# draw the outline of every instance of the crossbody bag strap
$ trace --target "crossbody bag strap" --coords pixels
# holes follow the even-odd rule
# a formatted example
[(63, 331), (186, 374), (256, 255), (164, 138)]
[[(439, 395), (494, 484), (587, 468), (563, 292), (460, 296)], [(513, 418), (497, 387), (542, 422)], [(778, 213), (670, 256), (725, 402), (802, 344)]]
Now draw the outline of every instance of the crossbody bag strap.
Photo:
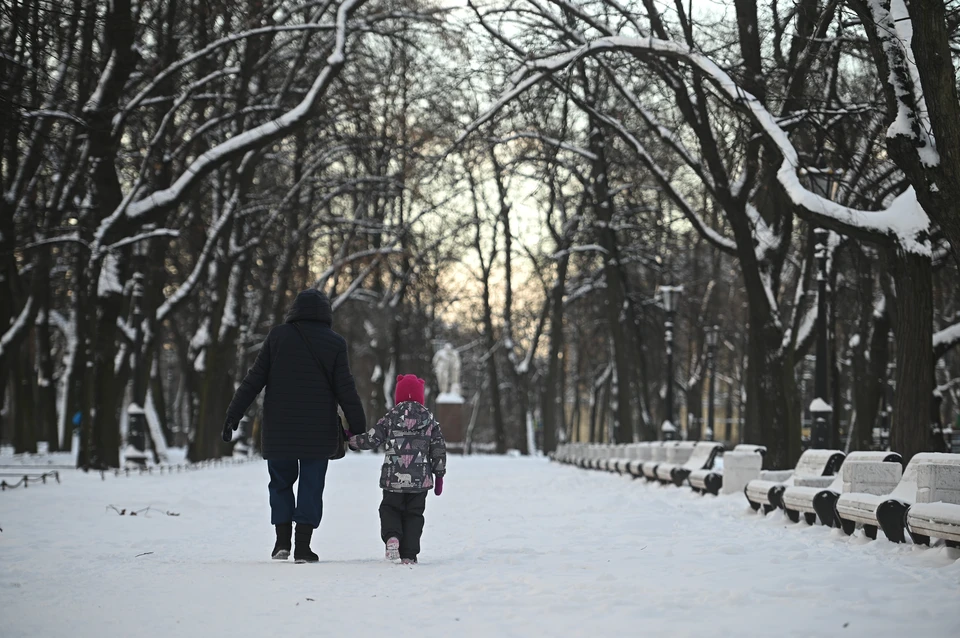
[(294, 326), (300, 335), (318, 366), (319, 366), (327, 380), (331, 390), (336, 397), (336, 391), (331, 376), (313, 349), (312, 346), (304, 333), (298, 323), (291, 324)]

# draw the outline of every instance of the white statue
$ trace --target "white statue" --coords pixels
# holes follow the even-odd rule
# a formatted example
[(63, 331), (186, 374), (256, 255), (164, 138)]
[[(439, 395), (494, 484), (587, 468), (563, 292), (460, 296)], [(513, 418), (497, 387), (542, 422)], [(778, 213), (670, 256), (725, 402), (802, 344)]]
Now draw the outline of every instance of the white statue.
[(434, 370), (439, 382), (439, 388), (441, 395), (448, 394), (459, 396), (460, 390), (460, 380), (461, 362), (459, 354), (453, 349), (450, 343), (445, 343), (443, 347), (435, 354), (432, 361)]

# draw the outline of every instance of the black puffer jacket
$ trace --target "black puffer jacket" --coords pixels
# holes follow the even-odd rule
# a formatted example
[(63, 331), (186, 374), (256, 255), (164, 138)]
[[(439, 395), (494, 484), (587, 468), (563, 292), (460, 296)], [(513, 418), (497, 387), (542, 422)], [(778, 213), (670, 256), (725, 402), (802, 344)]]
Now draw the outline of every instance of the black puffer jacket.
[[(364, 432), (366, 425), (364, 411), (348, 364), (347, 347), (344, 338), (332, 330), (332, 311), (330, 302), (326, 295), (315, 289), (299, 293), (284, 323), (273, 328), (264, 342), (255, 362), (236, 391), (227, 413), (229, 423), (237, 423), (262, 389), (266, 386), (262, 430), (262, 454), (265, 459), (313, 459), (328, 458), (335, 451), (338, 439), (337, 403), (342, 407), (348, 427), (354, 432)], [(327, 377), (319, 367), (294, 324), (298, 325), (332, 378), (334, 387), (330, 387)]]

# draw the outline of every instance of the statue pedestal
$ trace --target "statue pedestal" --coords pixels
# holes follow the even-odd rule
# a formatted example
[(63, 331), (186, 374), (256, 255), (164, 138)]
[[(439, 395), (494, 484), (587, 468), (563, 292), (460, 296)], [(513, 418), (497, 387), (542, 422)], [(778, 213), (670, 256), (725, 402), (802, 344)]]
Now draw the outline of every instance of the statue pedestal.
[(442, 393), (437, 397), (436, 410), (435, 416), (441, 427), (448, 450), (465, 452), (464, 400), (461, 396), (450, 393)]

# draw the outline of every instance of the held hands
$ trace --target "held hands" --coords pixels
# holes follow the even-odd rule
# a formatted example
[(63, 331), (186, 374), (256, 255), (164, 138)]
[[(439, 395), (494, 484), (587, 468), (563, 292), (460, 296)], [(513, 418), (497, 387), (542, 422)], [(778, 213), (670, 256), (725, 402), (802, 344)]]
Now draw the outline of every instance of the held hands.
[(238, 430), (239, 423), (232, 423), (229, 419), (224, 422), (222, 434), (222, 440), (228, 443), (232, 441), (232, 432)]
[(356, 435), (351, 435), (349, 431), (346, 431), (347, 437), (347, 443), (350, 450), (355, 451), (359, 451), (358, 439)]
[(434, 491), (435, 495), (440, 496), (443, 490), (443, 476), (438, 476), (435, 478), (435, 482)]

